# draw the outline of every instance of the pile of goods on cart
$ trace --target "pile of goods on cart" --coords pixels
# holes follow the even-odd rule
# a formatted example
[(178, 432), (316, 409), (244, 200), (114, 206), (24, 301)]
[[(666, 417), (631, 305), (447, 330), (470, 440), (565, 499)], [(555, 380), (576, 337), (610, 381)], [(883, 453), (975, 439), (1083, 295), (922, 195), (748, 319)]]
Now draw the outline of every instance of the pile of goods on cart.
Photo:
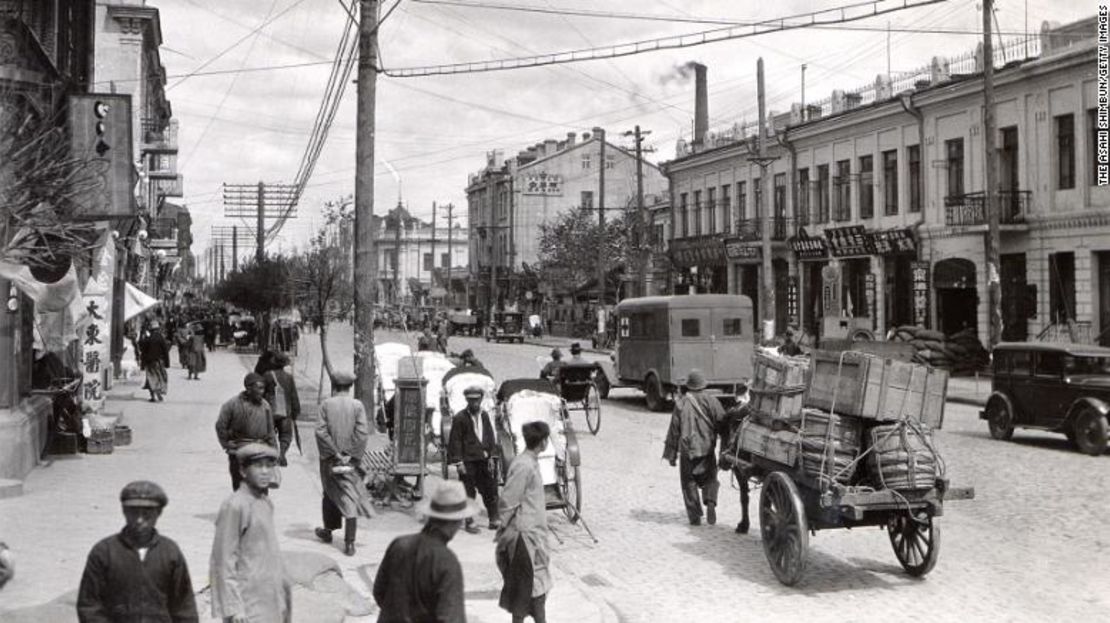
[(808, 357), (788, 357), (769, 350), (758, 350), (754, 356), (754, 372), (751, 387), (750, 415), (741, 426), (733, 451), (763, 458), (796, 470), (823, 489), (852, 486), (875, 490), (913, 491), (934, 488), (938, 477), (943, 477), (944, 463), (933, 442), (933, 431), (942, 425), (948, 378), (947, 370), (853, 351), (815, 351)]
[(968, 328), (948, 336), (942, 332), (909, 325), (896, 328), (890, 336), (890, 341), (911, 344), (917, 352), (913, 355), (913, 361), (934, 367), (945, 368), (954, 372), (967, 372), (981, 369), (989, 363), (989, 354), (980, 342), (973, 328)]

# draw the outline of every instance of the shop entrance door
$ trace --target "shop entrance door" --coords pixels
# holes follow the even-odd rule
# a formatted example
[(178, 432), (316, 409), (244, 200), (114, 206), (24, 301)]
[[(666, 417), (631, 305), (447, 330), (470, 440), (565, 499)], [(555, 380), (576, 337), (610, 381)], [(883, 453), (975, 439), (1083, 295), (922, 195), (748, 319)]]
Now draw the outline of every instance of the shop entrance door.
[(1026, 259), (1024, 253), (1006, 254), (1001, 256), (1001, 309), (1003, 321), (1003, 328), (1001, 336), (1002, 341), (1024, 341), (1028, 339), (1028, 311), (1025, 304), (1026, 298)]
[(976, 265), (970, 261), (959, 257), (937, 262), (934, 269), (934, 281), (936, 292), (938, 327), (941, 332), (948, 335), (970, 328), (977, 333), (977, 310), (979, 301), (976, 278)]
[(761, 310), (759, 292), (760, 288), (759, 275), (759, 265), (752, 264), (750, 265), (743, 265), (739, 267), (740, 277), (740, 294), (750, 298), (753, 306), (753, 317), (754, 321), (753, 330), (753, 335), (759, 335), (758, 328), (760, 326)]
[(1098, 263), (1099, 323), (1098, 343), (1103, 346), (1110, 346), (1110, 252), (1099, 252), (1096, 254)]

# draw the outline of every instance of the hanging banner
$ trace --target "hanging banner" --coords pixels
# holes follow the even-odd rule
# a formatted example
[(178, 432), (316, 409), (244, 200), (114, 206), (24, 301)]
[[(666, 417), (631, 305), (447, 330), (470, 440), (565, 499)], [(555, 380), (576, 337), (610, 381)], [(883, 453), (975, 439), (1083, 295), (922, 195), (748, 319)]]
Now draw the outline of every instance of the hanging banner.
[(824, 233), (828, 241), (830, 250), (833, 257), (844, 257), (870, 255), (875, 253), (872, 237), (868, 234), (863, 226), (857, 225), (825, 229)]
[(789, 275), (787, 285), (787, 309), (788, 323), (792, 326), (800, 326), (799, 300), (798, 283), (798, 275)]
[(83, 299), (83, 316), (78, 323), (78, 334), (82, 351), (81, 362), (83, 377), (81, 396), (83, 405), (87, 405), (97, 416), (102, 412), (105, 398), (106, 371), (110, 368), (110, 356), (111, 308), (115, 261), (115, 245), (106, 234), (101, 238), (95, 267), (85, 288)]
[(867, 315), (871, 320), (871, 329), (874, 330), (877, 325), (876, 302), (876, 276), (872, 273), (865, 274), (865, 285), (866, 311)]
[(794, 252), (799, 260), (814, 260), (827, 259), (828, 255), (828, 248), (824, 238), (806, 236), (803, 229), (800, 236), (792, 237), (788, 240), (789, 246)]
[(911, 265), (914, 324), (921, 327), (929, 328), (929, 313), (930, 267), (928, 262), (913, 262)]

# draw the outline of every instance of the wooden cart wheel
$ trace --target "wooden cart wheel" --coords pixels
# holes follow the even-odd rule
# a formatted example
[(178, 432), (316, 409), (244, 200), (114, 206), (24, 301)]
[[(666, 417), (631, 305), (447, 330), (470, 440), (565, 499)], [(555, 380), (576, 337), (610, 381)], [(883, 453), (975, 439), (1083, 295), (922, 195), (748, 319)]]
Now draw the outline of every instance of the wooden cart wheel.
[(929, 513), (919, 512), (913, 515), (908, 512), (895, 515), (889, 521), (887, 527), (891, 544), (899, 561), (908, 574), (915, 577), (920, 577), (930, 572), (935, 565), (939, 554), (940, 540), (940, 530), (939, 525), (934, 524), (933, 518)]
[(598, 390), (595, 384), (591, 383), (587, 390), (584, 405), (588, 429), (595, 436), (598, 432), (600, 427), (601, 413), (600, 398)]
[(765, 479), (760, 499), (760, 516), (761, 534), (765, 555), (775, 575), (783, 585), (792, 586), (800, 580), (806, 568), (808, 543), (808, 524), (800, 494), (793, 480), (785, 473), (776, 470)]
[(582, 501), (580, 468), (577, 466), (571, 466), (564, 464), (561, 470), (559, 485), (561, 495), (565, 504), (563, 510), (570, 522), (575, 524), (578, 520)]

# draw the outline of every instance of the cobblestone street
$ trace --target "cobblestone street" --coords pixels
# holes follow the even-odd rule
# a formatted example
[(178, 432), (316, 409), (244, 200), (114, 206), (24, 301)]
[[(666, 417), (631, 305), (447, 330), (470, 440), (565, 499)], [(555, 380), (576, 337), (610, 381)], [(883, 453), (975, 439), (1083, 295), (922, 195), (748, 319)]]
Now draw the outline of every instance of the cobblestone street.
[[(732, 532), (740, 512), (735, 488), (723, 480), (718, 526), (690, 527), (685, 520), (676, 471), (660, 459), (669, 414), (648, 412), (638, 391), (617, 388), (603, 404), (602, 424), (597, 437), (587, 434), (582, 414), (575, 414), (582, 454), (583, 513), (601, 543), (596, 545), (560, 515), (552, 514), (553, 525), (565, 544), (554, 546), (554, 563), (589, 587), (624, 621), (704, 621), (734, 619), (831, 621), (854, 620), (1090, 620), (1102, 617), (1110, 605), (1104, 586), (1105, 553), (1110, 546), (1110, 521), (1105, 512), (1110, 456), (1091, 458), (1068, 448), (1063, 436), (1019, 431), (1011, 443), (993, 441), (974, 407), (949, 403), (943, 430), (936, 435), (953, 486), (975, 486), (976, 500), (951, 502), (938, 522), (944, 534), (937, 568), (922, 581), (904, 574), (882, 529), (825, 530), (810, 539), (809, 567), (801, 584), (791, 589), (778, 584), (765, 559), (757, 529), (758, 489), (752, 495), (753, 528), (745, 537)], [(496, 345), (474, 338), (451, 338), (450, 351), (472, 348), (500, 381), (506, 378), (535, 375), (549, 348), (532, 345)], [(352, 343), (343, 326), (331, 337), (336, 349)]]

